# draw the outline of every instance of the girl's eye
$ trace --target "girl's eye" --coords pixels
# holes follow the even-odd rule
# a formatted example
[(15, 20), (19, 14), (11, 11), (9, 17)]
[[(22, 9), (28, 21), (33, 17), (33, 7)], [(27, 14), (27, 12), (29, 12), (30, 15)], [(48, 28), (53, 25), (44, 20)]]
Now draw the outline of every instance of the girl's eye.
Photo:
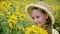
[(36, 18), (39, 18), (39, 16), (36, 16)]

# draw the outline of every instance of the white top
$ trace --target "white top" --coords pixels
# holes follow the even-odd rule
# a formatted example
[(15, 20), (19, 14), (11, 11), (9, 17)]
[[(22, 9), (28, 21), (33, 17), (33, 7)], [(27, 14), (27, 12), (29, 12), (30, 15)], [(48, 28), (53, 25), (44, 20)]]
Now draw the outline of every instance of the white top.
[(52, 29), (52, 34), (59, 34), (58, 31), (57, 31), (54, 29)]

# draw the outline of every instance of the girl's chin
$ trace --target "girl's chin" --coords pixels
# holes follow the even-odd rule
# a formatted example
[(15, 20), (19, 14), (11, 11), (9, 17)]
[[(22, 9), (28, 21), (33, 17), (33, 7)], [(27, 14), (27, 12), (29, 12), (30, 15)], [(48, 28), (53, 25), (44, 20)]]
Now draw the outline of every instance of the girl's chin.
[(41, 26), (43, 25), (39, 24), (37, 25)]
[(43, 26), (43, 24), (39, 23), (41, 24), (38, 23), (34, 23), (38, 26)]
[(46, 24), (41, 23), (36, 25), (40, 26), (44, 26)]
[(38, 26), (43, 26), (40, 24), (35, 24)]

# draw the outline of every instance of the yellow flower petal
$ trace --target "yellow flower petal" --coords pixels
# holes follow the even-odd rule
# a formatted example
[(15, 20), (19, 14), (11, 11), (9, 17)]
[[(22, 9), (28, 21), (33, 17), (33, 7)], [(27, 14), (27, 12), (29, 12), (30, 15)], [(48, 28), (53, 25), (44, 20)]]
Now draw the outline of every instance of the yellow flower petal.
[(20, 17), (21, 22), (22, 21), (25, 20), (26, 16), (25, 14), (21, 14)]

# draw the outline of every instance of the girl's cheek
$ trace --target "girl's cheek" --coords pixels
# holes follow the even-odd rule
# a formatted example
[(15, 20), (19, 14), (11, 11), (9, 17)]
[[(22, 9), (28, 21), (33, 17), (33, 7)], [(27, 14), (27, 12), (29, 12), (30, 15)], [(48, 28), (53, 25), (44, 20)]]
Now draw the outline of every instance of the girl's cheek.
[(42, 17), (40, 17), (39, 20), (42, 20)]

